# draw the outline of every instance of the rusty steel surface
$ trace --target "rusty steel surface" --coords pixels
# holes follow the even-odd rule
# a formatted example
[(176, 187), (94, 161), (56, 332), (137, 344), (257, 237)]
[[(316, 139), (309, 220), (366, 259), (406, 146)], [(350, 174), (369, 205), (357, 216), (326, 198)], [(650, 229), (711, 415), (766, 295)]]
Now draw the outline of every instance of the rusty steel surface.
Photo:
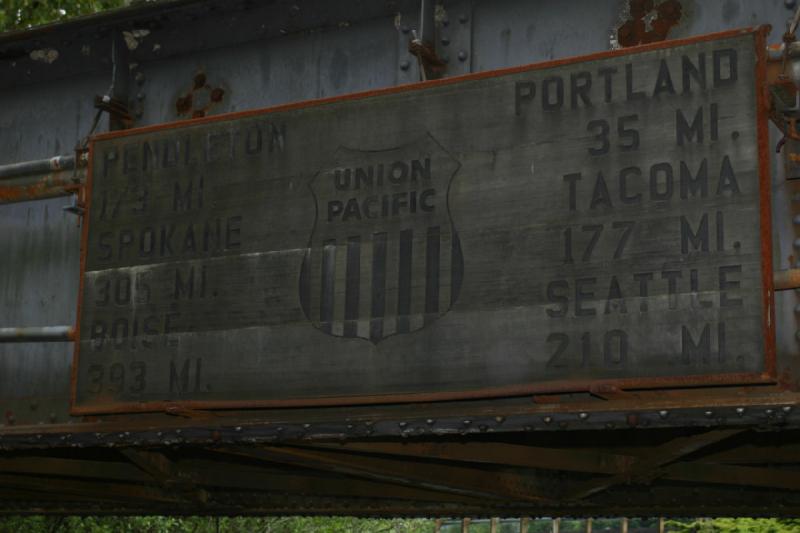
[[(415, 29), (419, 30), (419, 2), (410, 0), (366, 5), (344, 2), (334, 7), (325, 1), (307, 0), (296, 7), (281, 3), (252, 5), (245, 2), (226, 2), (223, 10), (212, 0), (150, 4), (5, 36), (0, 41), (0, 89), (5, 104), (0, 114), (0, 163), (7, 165), (65, 154), (92, 129), (93, 98), (109, 88), (112, 68), (111, 40), (126, 31), (130, 63), (123, 72), (130, 72), (128, 105), (136, 125), (158, 124), (179, 118), (175, 105), (198, 72), (207, 73), (209, 86), (225, 88), (224, 98), (206, 113), (222, 113), (419, 81), (417, 59), (407, 51)], [(631, 18), (630, 2), (498, 0), (493, 2), (445, 0), (435, 14), (434, 49), (446, 64), (445, 77), (595, 52), (617, 46), (617, 30)], [(78, 257), (71, 249), (79, 229), (73, 216), (54, 217), (68, 202), (56, 199), (0, 206), (0, 220), (16, 229), (3, 234), (4, 250), (16, 261), (1, 265), (0, 326), (41, 326), (71, 323), (74, 319)], [(57, 345), (18, 344), (1, 346), (0, 408), (13, 426), (60, 423), (68, 419), (70, 354)], [(782, 30), (792, 13), (782, 0), (709, 2), (681, 0), (680, 20), (668, 31), (666, 38), (683, 38), (761, 22)], [(780, 153), (773, 164), (775, 269), (795, 268), (795, 182), (782, 182)], [(800, 367), (795, 333), (797, 297), (794, 291), (775, 292), (779, 380), (783, 386), (795, 387)], [(650, 23), (660, 17), (658, 0), (644, 16), (645, 32), (654, 29)], [(781, 32), (773, 32), (769, 42), (779, 41)], [(741, 398), (741, 390), (733, 388), (729, 394)], [(104, 117), (97, 131), (107, 129)]]
[[(91, 203), (84, 234), (84, 273), (74, 412), (161, 409), (164, 401), (200, 406), (293, 405), (464, 398), (590, 388), (594, 382), (631, 387), (774, 381), (770, 208), (762, 91), (764, 30), (736, 32), (449, 80), (403, 88), (98, 137), (93, 141)], [(471, 108), (469, 124), (452, 117)], [(313, 139), (313, 152), (301, 139)]]
[[(0, 36), (0, 241), (7, 261), (0, 260), (0, 328), (49, 326), (98, 320), (138, 322), (137, 340), (165, 340), (145, 330), (156, 312), (202, 315), (215, 327), (238, 323), (248, 313), (196, 299), (202, 287), (211, 288), (208, 266), (243, 256), (235, 250), (199, 257), (175, 256), (98, 265), (96, 256), (77, 254), (84, 221), (94, 232), (98, 221), (84, 215), (87, 169), (66, 170), (57, 156), (82, 145), (87, 134), (130, 125), (151, 127), (125, 136), (98, 137), (97, 146), (123, 149), (106, 179), (94, 163), (94, 216), (102, 192), (151, 209), (113, 231), (210, 220), (220, 212), (270, 224), (241, 227), (262, 236), (251, 253), (263, 259), (268, 280), (284, 280), (284, 292), (245, 291), (256, 326), (202, 333), (225, 339), (199, 345), (200, 365), (157, 355), (143, 343), (102, 350), (87, 365), (102, 365), (106, 388), (70, 406), (75, 384), (93, 391), (73, 362), (70, 343), (0, 343), (0, 514), (334, 514), (368, 516), (800, 515), (800, 488), (792, 470), (800, 461), (800, 291), (796, 291), (800, 234), (800, 145), (793, 137), (780, 144), (795, 94), (777, 45), (765, 56), (764, 33), (728, 37), (753, 40), (746, 70), (737, 44), (737, 83), (715, 87), (714, 40), (685, 38), (758, 24), (772, 24), (774, 44), (794, 11), (782, 0), (606, 0), (445, 0), (421, 22), (419, 0), (376, 2), (178, 0), (140, 5), (51, 27)], [(458, 236), (463, 275), (455, 301), (440, 290), (440, 310), (380, 339), (359, 312), (356, 325), (321, 320), (323, 273), (302, 300), (301, 279), (315, 265), (304, 254), (330, 244), (299, 212), (324, 210), (336, 191), (320, 187), (325, 170), (377, 167), (382, 153), (400, 161), (411, 151), (435, 152), (431, 188), (442, 185), (438, 167), (452, 173), (446, 217), (436, 211), (442, 260), (448, 229)], [(212, 132), (279, 118), (288, 129), (267, 130), (249, 175), (239, 159), (120, 177), (127, 143)], [(644, 331), (658, 352), (710, 361), (703, 374), (686, 374), (681, 364), (637, 364), (652, 376), (596, 375), (605, 350), (603, 323), (617, 331)], [(333, 262), (335, 319), (372, 305), (371, 225), (365, 220)], [(643, 240), (655, 249), (669, 240), (669, 213), (688, 220), (687, 253), (665, 254), (648, 289), (665, 282), (666, 293), (649, 293), (644, 314), (638, 285), (626, 286), (619, 276), (641, 273)], [(673, 204), (621, 205), (619, 169), (641, 165), (645, 196), (650, 194), (648, 160), (673, 164)], [(467, 321), (497, 333), (499, 357), (486, 357), (480, 340), (461, 350), (468, 358), (419, 362), (453, 322)], [(149, 283), (137, 285), (127, 308), (125, 283), (116, 286), (104, 311), (90, 282), (109, 273), (166, 271), (160, 299), (142, 303)], [(523, 266), (546, 264), (531, 249), (567, 251), (561, 208), (577, 171), (575, 202), (587, 204), (570, 219), (574, 263), (521, 277)], [(316, 367), (291, 381), (296, 358), (272, 356), (274, 335), (287, 321), (300, 332), (292, 357), (310, 345), (326, 348)], [(589, 110), (578, 92), (577, 110), (543, 113), (541, 98), (546, 76), (562, 76), (565, 107), (583, 70), (592, 74)], [(645, 101), (605, 103), (601, 66), (616, 66), (615, 83), (624, 80), (626, 62), (634, 64), (634, 95), (642, 82), (651, 85)], [(521, 119), (486, 87), (503, 76), (537, 84)], [(590, 298), (570, 291), (568, 317), (549, 317), (561, 305), (549, 300), (548, 283), (606, 278), (608, 282)], [(725, 354), (758, 353), (741, 342), (749, 326), (729, 330), (732, 312), (761, 335), (761, 357), (719, 364), (719, 322), (725, 322)], [(552, 333), (567, 333), (576, 367), (547, 369), (538, 345)], [(586, 118), (608, 120), (609, 155), (582, 155), (602, 128), (588, 132)], [(189, 305), (185, 278), (174, 303), (177, 268), (207, 267)], [(720, 155), (728, 155), (740, 195), (719, 195)], [(708, 283), (708, 264), (733, 258), (748, 276), (726, 274), (721, 290), (719, 272)], [(255, 287), (250, 268), (230, 268), (220, 288)], [(613, 222), (636, 222), (620, 258), (614, 259)], [(630, 132), (617, 118), (638, 113), (639, 150), (621, 152)], [(203, 176), (203, 209), (193, 181), (192, 209), (175, 216), (176, 182), (180, 209), (187, 207), (184, 184)], [(707, 90), (683, 93), (684, 77), (699, 85), (698, 53), (705, 52)], [(508, 315), (533, 318), (519, 327), (484, 319), (512, 302)], [(690, 333), (657, 325), (653, 299)], [(412, 280), (429, 273), (412, 241)], [(581, 274), (586, 241), (600, 223), (604, 227)], [(681, 158), (675, 148), (677, 110), (686, 120)], [(435, 113), (425, 99), (438, 92), (456, 94)], [(510, 153), (516, 139), (502, 130), (525, 120), (517, 138), (533, 141)], [(675, 272), (677, 307), (670, 311), (669, 278), (659, 280), (662, 271)], [(181, 331), (170, 349), (183, 351), (198, 331)], [(631, 46), (628, 55), (605, 54), (571, 61), (564, 58)], [(393, 90), (422, 79), (421, 65), (443, 81)], [(390, 103), (407, 97), (413, 104), (395, 121)], [(345, 288), (362, 273), (357, 310)], [(281, 246), (270, 245), (276, 222), (289, 227), (292, 220)], [(663, 221), (651, 239), (637, 232), (647, 220)], [(533, 168), (517, 169), (515, 156), (534, 151)], [(148, 396), (134, 393), (145, 358)], [(717, 211), (722, 212), (724, 254), (717, 251)], [(576, 295), (596, 316), (574, 317)], [(702, 159), (708, 159), (708, 197), (702, 197)], [(358, 268), (350, 267), (347, 250), (361, 244)], [(147, 198), (127, 196), (144, 182), (153, 185)], [(688, 166), (686, 199), (681, 198), (681, 160)], [(385, 388), (422, 375), (418, 388)], [(93, 121), (106, 90), (110, 99), (99, 124)], [(588, 367), (582, 370), (584, 333), (590, 333)], [(722, 292), (747, 306), (719, 307)], [(277, 302), (288, 302), (284, 313), (259, 315)], [(547, 329), (560, 320), (579, 324), (578, 330)], [(666, 58), (671, 85), (651, 57)], [(387, 350), (397, 372), (379, 371)], [(494, 262), (500, 266), (476, 283), (476, 273)], [(600, 167), (612, 208), (592, 171)], [(193, 245), (185, 234), (164, 251)], [(480, 243), (509, 242), (488, 254)], [(304, 112), (316, 128), (297, 129)], [(425, 23), (425, 49), (413, 46)], [(425, 282), (411, 292), (412, 302), (427, 291)], [(77, 294), (89, 295), (76, 318)], [(549, 82), (548, 95), (559, 99), (557, 82)], [(532, 339), (518, 351), (510, 339)], [(702, 130), (693, 113), (703, 105)], [(531, 70), (520, 65), (556, 60)], [(511, 204), (496, 201), (516, 191)], [(542, 120), (560, 115), (564, 125)], [(542, 195), (538, 179), (551, 185)]]

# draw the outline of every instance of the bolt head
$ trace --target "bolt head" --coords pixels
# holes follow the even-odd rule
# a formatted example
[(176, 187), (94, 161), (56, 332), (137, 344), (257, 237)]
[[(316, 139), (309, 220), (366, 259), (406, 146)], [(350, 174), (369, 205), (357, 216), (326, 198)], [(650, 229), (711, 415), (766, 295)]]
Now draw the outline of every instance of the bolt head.
[(666, 410), (660, 410), (658, 414), (663, 419), (667, 418), (667, 417), (669, 414), (670, 413)]
[(406, 60), (404, 60), (400, 62), (400, 66), (401, 70), (408, 70), (410, 67), (410, 61)]
[(546, 423), (544, 424), (549, 424), (553, 421), (552, 417), (548, 416), (547, 416), (543, 418), (543, 421)]
[(735, 409), (735, 410), (738, 416), (743, 416), (745, 412), (745, 408), (741, 407), (739, 407)]
[(459, 61), (466, 61), (466, 60), (468, 57), (468, 55), (466, 51), (462, 50), (458, 52), (458, 57)]
[(580, 419), (585, 420), (589, 418), (589, 414), (585, 412), (581, 412), (579, 415), (579, 417)]
[(408, 34), (410, 31), (410, 27), (407, 25), (403, 25), (401, 28), (401, 32), (405, 34)]
[(446, 36), (443, 36), (441, 39), (441, 44), (445, 46), (447, 46), (450, 42), (450, 38)]

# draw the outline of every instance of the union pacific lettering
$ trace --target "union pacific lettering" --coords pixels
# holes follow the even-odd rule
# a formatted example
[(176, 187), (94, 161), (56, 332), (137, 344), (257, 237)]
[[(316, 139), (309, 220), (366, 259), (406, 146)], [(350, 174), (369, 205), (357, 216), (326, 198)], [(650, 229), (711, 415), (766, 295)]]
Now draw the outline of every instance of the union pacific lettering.
[(360, 167), (335, 169), (329, 176), (333, 181), (334, 190), (343, 194), (341, 198), (327, 201), (327, 221), (331, 223), (395, 217), (433, 212), (436, 207), (436, 190), (431, 187), (431, 161), (429, 157), (423, 160), (397, 161)]

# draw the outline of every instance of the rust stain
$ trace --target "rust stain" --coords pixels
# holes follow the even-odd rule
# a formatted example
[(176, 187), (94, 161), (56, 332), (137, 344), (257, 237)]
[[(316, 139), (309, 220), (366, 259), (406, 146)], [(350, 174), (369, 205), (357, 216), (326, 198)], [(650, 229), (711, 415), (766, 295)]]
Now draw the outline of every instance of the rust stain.
[(663, 41), (667, 38), (669, 31), (680, 22), (683, 12), (683, 8), (679, 0), (665, 0), (657, 4), (652, 0), (629, 0), (630, 19), (623, 23), (617, 30), (617, 38), (620, 45), (626, 47)]
[(222, 102), (226, 91), (221, 87), (213, 87), (209, 84), (207, 74), (201, 71), (195, 74), (192, 80), (192, 86), (190, 90), (177, 98), (175, 104), (177, 115), (180, 117), (189, 117), (193, 119), (205, 117), (210, 111), (213, 106)]
[(47, 175), (38, 180), (34, 183), (26, 185), (8, 186), (0, 186), (0, 203), (6, 203), (37, 199), (69, 194), (76, 191), (80, 187), (69, 179), (57, 173), (55, 174)]

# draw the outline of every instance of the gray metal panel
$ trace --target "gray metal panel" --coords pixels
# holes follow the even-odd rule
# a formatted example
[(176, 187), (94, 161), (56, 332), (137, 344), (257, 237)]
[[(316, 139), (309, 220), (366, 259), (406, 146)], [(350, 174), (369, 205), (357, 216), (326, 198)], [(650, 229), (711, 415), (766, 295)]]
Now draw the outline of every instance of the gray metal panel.
[[(79, 279), (78, 270), (80, 233), (75, 216), (60, 209), (68, 202), (64, 197), (47, 200), (0, 206), (0, 248), (3, 258), (0, 262), (0, 324), (20, 326), (43, 326), (74, 323), (76, 313), (75, 300)], [(0, 424), (11, 423), (63, 422), (67, 417), (69, 379), (73, 348), (72, 343), (32, 343), (28, 344), (0, 344), (0, 412), (4, 413)]]
[[(8, 88), (0, 90), (0, 99), (3, 103), (0, 113), (0, 165), (47, 158), (71, 153), (80, 139), (88, 134), (95, 115), (93, 101), (94, 95), (106, 93), (110, 83), (110, 73), (96, 74), (89, 77), (73, 77), (59, 81), (57, 85), (43, 84), (21, 88)], [(98, 128), (101, 132), (108, 121), (104, 119)]]
[(136, 90), (145, 97), (141, 104), (144, 113), (137, 125), (155, 124), (190, 117), (177, 115), (176, 100), (191, 89), (194, 76), (203, 71), (212, 87), (221, 87), (225, 92), (222, 102), (211, 110), (211, 114), (272, 106), (289, 102), (313, 99), (394, 85), (396, 78), (397, 52), (393, 45), (397, 32), (389, 18), (373, 22), (315, 33), (288, 36), (270, 41), (257, 41), (237, 46), (234, 52), (228, 48), (202, 52), (193, 52), (177, 57), (141, 64), (135, 71), (142, 74)]

